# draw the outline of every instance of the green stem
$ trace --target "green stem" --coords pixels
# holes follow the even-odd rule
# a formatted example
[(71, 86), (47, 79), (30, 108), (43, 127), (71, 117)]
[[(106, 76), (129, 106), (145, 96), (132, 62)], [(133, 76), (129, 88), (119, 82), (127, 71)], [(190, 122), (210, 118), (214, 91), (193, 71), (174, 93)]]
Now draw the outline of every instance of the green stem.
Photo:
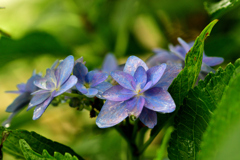
[(157, 127), (156, 130), (150, 137), (144, 145), (140, 148), (139, 153), (140, 154), (142, 154), (146, 149), (152, 142), (155, 138), (165, 125), (166, 124), (172, 120), (173, 120), (173, 119), (175, 116), (177, 112), (173, 112), (175, 113), (172, 113), (166, 122), (158, 126), (155, 127)]
[(162, 160), (165, 154), (165, 151), (167, 147), (169, 139), (171, 138), (171, 133), (172, 133), (174, 129), (175, 128), (171, 126), (169, 127), (168, 127), (163, 138), (163, 140), (160, 147), (157, 151), (157, 157), (153, 160)]
[(80, 99), (84, 98), (84, 96), (79, 94), (73, 93), (64, 92), (62, 95), (70, 97), (74, 97), (73, 98), (75, 97)]
[(135, 142), (136, 138), (138, 129), (138, 125), (139, 119), (139, 118), (135, 120), (137, 121), (135, 121), (132, 135), (132, 138)]
[(131, 160), (138, 160), (140, 155), (139, 153), (138, 155), (138, 148), (134, 141), (122, 130), (123, 129), (118, 126), (113, 127), (119, 132), (119, 134), (123, 136), (123, 137), (126, 141), (128, 145), (129, 149), (129, 153), (130, 153), (128, 158)]

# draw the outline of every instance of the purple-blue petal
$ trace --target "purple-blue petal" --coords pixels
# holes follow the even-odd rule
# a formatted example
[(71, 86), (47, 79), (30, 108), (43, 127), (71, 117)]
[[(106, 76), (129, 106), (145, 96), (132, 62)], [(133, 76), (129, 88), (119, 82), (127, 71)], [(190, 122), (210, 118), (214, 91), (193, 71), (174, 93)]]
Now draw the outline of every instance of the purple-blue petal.
[(211, 66), (215, 66), (220, 64), (225, 60), (223, 58), (219, 57), (209, 57), (205, 56), (204, 58), (203, 56), (203, 61), (206, 65)]
[(154, 111), (165, 113), (170, 113), (174, 111), (176, 107), (176, 106), (171, 96), (167, 91), (162, 89), (162, 88), (155, 87), (150, 89), (145, 92), (144, 93), (144, 97), (146, 101), (145, 103), (145, 107)]
[(148, 67), (151, 67), (162, 64), (163, 63), (165, 63), (170, 60), (171, 61), (178, 61), (179, 59), (179, 57), (178, 57), (172, 53), (162, 49), (155, 49), (153, 50), (156, 54), (149, 58), (146, 63), (147, 63)]
[(38, 95), (46, 93), (49, 93), (51, 91), (47, 90), (43, 90), (41, 89), (36, 91), (30, 94), (33, 95)]
[(18, 110), (26, 106), (30, 101), (32, 97), (30, 94), (31, 93), (26, 92), (20, 95), (7, 107), (6, 112), (13, 112)]
[(56, 69), (55, 74), (57, 81), (57, 86), (60, 86), (68, 79), (72, 72), (74, 64), (74, 57), (71, 55), (67, 57), (62, 61), (61, 61), (59, 65)]
[(37, 74), (34, 74), (27, 82), (25, 87), (25, 91), (30, 92), (35, 92), (33, 91), (37, 90), (37, 88), (34, 84), (34, 80), (35, 81), (41, 78), (41, 76)]
[(136, 83), (137, 87), (139, 84), (141, 89), (146, 85), (147, 79), (147, 74), (145, 70), (142, 66), (139, 66), (134, 74), (134, 76)]
[(102, 94), (107, 90), (112, 87), (112, 84), (108, 82), (103, 82), (94, 87), (95, 88), (98, 90), (98, 94), (96, 96), (99, 98), (104, 99), (106, 98), (102, 97)]
[(115, 71), (111, 72), (111, 74), (112, 78), (116, 81), (123, 87), (130, 90), (134, 90), (136, 86), (136, 83), (132, 75), (129, 74), (122, 71)]
[(177, 64), (179, 63), (173, 63), (169, 62), (168, 61), (167, 66), (164, 73), (163, 74), (161, 78), (155, 86), (158, 87), (160, 87), (164, 89), (165, 90), (167, 90), (170, 85), (174, 79), (175, 78), (176, 78), (179, 73), (182, 69), (181, 65)]
[(107, 100), (103, 106), (96, 120), (96, 123), (99, 128), (105, 128), (113, 126), (119, 123), (125, 119), (128, 115), (128, 114), (125, 108), (126, 104), (126, 102), (125, 101), (117, 102), (109, 101)]
[(25, 83), (20, 83), (22, 84), (18, 84), (17, 87), (20, 92), (25, 92), (26, 90), (25, 91), (26, 85)]
[(87, 93), (85, 94), (84, 95), (90, 98), (95, 97), (97, 95), (98, 91), (97, 89), (93, 88), (87, 88)]
[(169, 50), (176, 56), (180, 59), (180, 60), (185, 61), (185, 57), (187, 52), (186, 52), (184, 48), (178, 45), (177, 46), (173, 46), (171, 43), (169, 46)]
[(39, 119), (42, 115), (51, 102), (53, 98), (52, 94), (51, 96), (50, 96), (42, 103), (36, 106), (36, 108), (34, 110), (33, 116), (33, 120)]
[(211, 72), (215, 73), (215, 70), (209, 66), (207, 65), (203, 62), (201, 67), (201, 71), (204, 72), (208, 73)]
[(57, 83), (57, 82), (56, 78), (54, 74), (54, 70), (48, 69), (47, 68), (45, 77), (36, 79), (35, 81), (34, 79), (34, 85), (42, 89), (49, 90), (50, 90), (56, 87)]
[(51, 67), (51, 70), (54, 70), (57, 66), (59, 62), (59, 60), (56, 60)]
[(149, 128), (152, 128), (150, 129), (154, 128), (154, 127), (157, 123), (157, 116), (156, 112), (148, 109), (144, 107), (139, 117), (140, 121)]
[(179, 36), (177, 39), (178, 41), (184, 49), (185, 51), (186, 54), (191, 48), (192, 47), (181, 38)]
[(107, 72), (109, 74), (113, 71), (117, 70), (118, 66), (117, 60), (116, 59), (114, 55), (110, 53), (108, 54), (107, 54), (104, 60), (102, 67), (102, 71)]
[(126, 109), (129, 116), (133, 115), (138, 118), (142, 111), (143, 107), (145, 103), (145, 99), (141, 96), (137, 97), (134, 97), (126, 101)]
[(83, 63), (85, 66), (85, 62), (83, 62), (83, 57), (78, 58), (80, 59), (75, 60), (74, 65), (76, 65), (78, 63)]
[(30, 102), (28, 107), (27, 110), (29, 110), (33, 107), (42, 103), (51, 96), (51, 94), (49, 91), (48, 93), (40, 94), (38, 94), (34, 96), (33, 97)]
[(127, 61), (123, 70), (124, 72), (128, 73), (133, 76), (134, 76), (134, 74), (138, 67), (141, 66), (142, 66), (147, 72), (148, 68), (145, 62), (143, 61), (139, 58), (135, 56), (130, 56), (127, 60)]
[(17, 94), (21, 94), (25, 92), (20, 91), (5, 91), (5, 93), (10, 93)]
[(152, 81), (152, 85), (154, 85), (159, 81), (163, 74), (165, 70), (167, 65), (165, 63), (157, 66), (155, 66), (151, 68), (147, 71), (147, 79), (148, 83), (150, 81)]
[(62, 85), (58, 91), (56, 91), (56, 93), (52, 96), (55, 97), (65, 92), (71, 88), (77, 83), (78, 79), (73, 75), (71, 76), (70, 76), (68, 80)]
[(147, 83), (144, 87), (140, 92), (141, 93), (145, 92), (147, 90), (153, 86), (152, 83), (152, 81), (151, 81), (147, 82)]
[(88, 71), (87, 67), (83, 64), (82, 63), (78, 63), (74, 66), (73, 73), (78, 79), (79, 84), (80, 83), (84, 83), (85, 81), (85, 76), (87, 75)]
[(94, 70), (95, 71), (92, 71), (88, 72), (88, 73), (85, 78), (85, 81), (90, 84), (91, 87), (94, 87), (99, 84), (106, 80), (108, 78), (108, 74), (106, 73)]
[(86, 87), (81, 83), (77, 82), (76, 85), (77, 90), (81, 92), (83, 94), (87, 94), (88, 91)]
[(135, 95), (137, 94), (133, 91), (125, 88), (119, 85), (118, 85), (111, 87), (111, 88), (104, 92), (102, 96), (106, 99), (112, 101), (123, 101), (127, 100), (131, 98)]

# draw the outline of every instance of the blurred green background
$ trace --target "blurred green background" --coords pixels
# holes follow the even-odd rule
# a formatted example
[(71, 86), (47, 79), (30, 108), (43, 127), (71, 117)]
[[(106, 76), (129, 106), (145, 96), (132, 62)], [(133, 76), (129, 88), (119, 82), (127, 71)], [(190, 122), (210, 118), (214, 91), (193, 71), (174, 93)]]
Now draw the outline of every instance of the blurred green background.
[[(119, 64), (124, 63), (129, 55), (136, 55), (145, 60), (153, 54), (151, 49), (160, 47), (167, 49), (169, 43), (177, 45), (177, 37), (181, 37), (188, 42), (194, 40), (208, 23), (215, 18), (220, 19), (205, 44), (205, 51), (208, 56), (215, 56), (224, 57), (225, 61), (222, 67), (229, 62), (233, 62), (240, 57), (239, 51), (240, 47), (240, 14), (238, 6), (230, 8), (222, 14), (209, 15), (204, 7), (204, 2), (200, 0), (115, 0), (41, 0), (0, 0), (0, 7), (6, 7), (0, 10), (0, 98), (0, 122), (2, 123), (10, 114), (5, 112), (5, 108), (15, 99), (17, 95), (3, 93), (8, 90), (16, 90), (16, 84), (26, 82), (35, 68), (37, 72), (45, 74), (45, 70), (57, 59), (62, 59), (69, 55), (74, 55), (76, 59), (83, 56), (89, 69), (100, 68), (105, 55), (111, 51), (118, 58)], [(127, 146), (125, 142), (114, 129), (98, 129), (95, 123), (95, 118), (90, 119), (88, 111), (78, 111), (63, 104), (57, 107), (50, 106), (40, 119), (35, 121), (31, 119), (32, 115), (32, 111), (27, 112), (24, 110), (13, 120), (11, 128), (15, 129), (18, 128), (36, 132), (46, 137), (72, 147), (75, 151), (88, 160), (95, 159), (103, 160), (108, 159), (126, 159)], [(161, 141), (162, 134), (160, 134), (144, 154), (151, 159), (156, 156), (157, 149)], [(9, 160), (14, 158), (4, 153), (4, 159)]]

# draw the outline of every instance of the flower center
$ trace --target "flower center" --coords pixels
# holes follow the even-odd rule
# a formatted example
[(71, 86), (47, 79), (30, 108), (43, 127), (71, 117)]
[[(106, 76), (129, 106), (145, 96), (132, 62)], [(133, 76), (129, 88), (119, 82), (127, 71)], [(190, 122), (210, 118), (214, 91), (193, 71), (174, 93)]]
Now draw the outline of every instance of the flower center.
[(90, 84), (88, 83), (84, 83), (84, 85), (86, 88), (90, 88)]

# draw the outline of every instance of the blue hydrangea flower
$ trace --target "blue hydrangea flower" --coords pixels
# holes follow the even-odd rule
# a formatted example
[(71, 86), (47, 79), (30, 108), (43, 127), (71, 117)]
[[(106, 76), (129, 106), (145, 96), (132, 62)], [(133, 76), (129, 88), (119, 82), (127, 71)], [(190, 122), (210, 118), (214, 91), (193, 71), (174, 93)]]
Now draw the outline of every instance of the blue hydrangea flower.
[[(103, 96), (106, 100), (97, 118), (96, 123), (100, 128), (104, 128), (113, 126), (119, 123), (129, 116), (133, 116), (140, 119), (144, 124), (150, 128), (153, 128), (157, 123), (157, 116), (156, 112), (167, 113), (173, 112), (176, 106), (170, 94), (163, 88), (168, 88), (168, 84), (160, 81), (161, 77), (163, 77), (164, 72), (166, 68), (166, 64), (155, 66), (149, 69), (143, 61), (137, 57), (133, 56), (128, 58), (123, 71), (113, 71), (111, 74), (112, 78), (120, 84), (115, 86), (114, 86), (104, 92)], [(157, 83), (159, 86), (155, 86)]]
[(86, 66), (82, 63), (82, 59), (75, 64), (73, 71), (73, 73), (78, 79), (78, 81), (76, 85), (77, 90), (79, 91), (86, 96), (90, 98), (93, 97), (97, 96), (98, 98), (102, 98), (102, 93), (106, 90), (112, 86), (110, 83), (104, 81), (108, 78), (108, 74), (107, 73), (95, 70), (88, 72), (88, 70)]
[[(148, 60), (148, 64), (155, 65), (158, 63), (165, 63), (170, 60), (171, 61), (178, 63), (182, 63), (180, 64), (184, 65), (185, 58), (187, 53), (191, 48), (194, 44), (194, 42), (187, 43), (183, 40), (180, 38), (178, 38), (180, 45), (172, 46), (174, 45), (169, 45), (169, 48), (171, 52), (161, 49), (156, 49), (153, 51), (157, 54)], [(215, 70), (212, 69), (211, 66), (215, 66), (221, 64), (224, 60), (223, 58), (219, 57), (209, 57), (204, 54), (206, 53), (203, 53), (203, 57), (201, 71), (207, 73), (209, 73), (211, 70), (214, 74)]]
[(40, 75), (35, 73), (35, 71), (34, 70), (32, 77), (28, 80), (26, 84), (24, 83), (19, 84), (17, 85), (18, 91), (6, 91), (6, 93), (12, 93), (21, 94), (7, 107), (6, 112), (12, 112), (12, 113), (6, 121), (4, 121), (2, 125), (6, 127), (9, 127), (11, 121), (13, 117), (25, 107), (30, 101), (33, 96), (30, 94), (38, 89), (38, 87), (33, 84), (34, 81), (40, 79), (41, 77)]
[(39, 119), (53, 99), (55, 97), (65, 92), (74, 86), (77, 82), (77, 78), (73, 75), (71, 75), (73, 69), (74, 63), (74, 58), (73, 56), (69, 56), (62, 61), (61, 61), (57, 67), (56, 66), (57, 60), (54, 64), (51, 69), (47, 69), (45, 77), (39, 79), (34, 81), (35, 85), (41, 89), (31, 94), (35, 96), (33, 97), (30, 102), (27, 111), (35, 106), (37, 107), (34, 109), (33, 120)]

